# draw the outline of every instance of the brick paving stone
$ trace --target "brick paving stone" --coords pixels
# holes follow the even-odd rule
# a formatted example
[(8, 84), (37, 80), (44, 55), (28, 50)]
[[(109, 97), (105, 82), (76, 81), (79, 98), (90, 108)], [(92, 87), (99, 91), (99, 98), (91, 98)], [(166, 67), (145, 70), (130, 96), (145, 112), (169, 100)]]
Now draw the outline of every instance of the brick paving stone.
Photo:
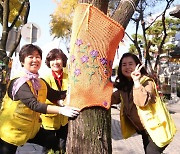
[(125, 140), (122, 137), (120, 127), (119, 110), (115, 109), (112, 108), (111, 113), (112, 111), (112, 121), (111, 119), (112, 126), (111, 130), (112, 132), (112, 144), (113, 154), (141, 154), (143, 153), (143, 149), (142, 140), (140, 135), (134, 135), (134, 136), (129, 138)]
[(173, 114), (172, 115), (172, 116), (175, 122), (177, 130), (177, 133), (176, 133), (174, 138), (172, 142), (170, 144), (165, 150), (164, 153), (167, 154), (180, 154), (180, 113), (175, 113)]
[(43, 147), (35, 144), (27, 143), (23, 146), (22, 147), (18, 147), (18, 150), (17, 148), (16, 154), (44, 154), (43, 151)]

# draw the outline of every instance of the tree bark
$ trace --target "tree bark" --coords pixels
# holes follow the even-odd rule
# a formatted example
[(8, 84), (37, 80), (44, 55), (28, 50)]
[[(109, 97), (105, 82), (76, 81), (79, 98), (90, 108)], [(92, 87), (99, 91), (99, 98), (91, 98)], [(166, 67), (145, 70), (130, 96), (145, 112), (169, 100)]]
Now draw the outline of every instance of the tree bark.
[(139, 0), (121, 0), (117, 9), (112, 17), (112, 18), (118, 22), (126, 29), (127, 26), (131, 18), (135, 11), (137, 4), (138, 6)]
[(77, 118), (77, 119), (69, 121), (69, 128), (67, 144), (67, 154), (108, 154), (112, 153), (111, 138), (111, 117), (110, 110), (107, 111), (100, 107), (94, 107), (92, 108), (88, 108), (83, 110)]
[(82, 3), (87, 3), (91, 4), (95, 6), (99, 9), (106, 14), (107, 14), (107, 11), (109, 0), (80, 0), (77, 2)]
[(6, 0), (3, 5), (3, 14), (2, 29), (2, 36), (0, 42), (0, 60), (3, 61), (3, 59), (7, 56), (6, 51), (6, 44), (8, 36), (9, 30), (8, 26), (9, 12), (10, 12), (9, 9), (9, 0)]

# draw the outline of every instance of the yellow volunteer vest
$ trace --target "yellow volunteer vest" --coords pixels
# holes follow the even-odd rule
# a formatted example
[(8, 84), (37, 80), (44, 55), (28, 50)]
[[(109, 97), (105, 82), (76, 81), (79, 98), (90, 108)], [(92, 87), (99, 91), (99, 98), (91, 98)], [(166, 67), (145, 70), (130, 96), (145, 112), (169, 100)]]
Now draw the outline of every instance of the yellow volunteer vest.
[(120, 123), (122, 135), (124, 139), (126, 139), (130, 137), (137, 132), (136, 131), (134, 128), (134, 127), (130, 121), (126, 116), (125, 114), (124, 116), (124, 111), (123, 113), (124, 107), (123, 99), (121, 95), (120, 93), (121, 102), (120, 115)]
[[(32, 139), (36, 135), (39, 130), (41, 123), (40, 119), (40, 115), (39, 113), (34, 111), (27, 107), (20, 101), (14, 101), (9, 97), (7, 93), (3, 99), (2, 106), (0, 112), (0, 138), (5, 141), (11, 144), (18, 146), (25, 144), (27, 140)], [(38, 92), (38, 96), (37, 97), (38, 101), (43, 102), (45, 102), (47, 93), (47, 88), (45, 83), (42, 79), (38, 79), (40, 80), (41, 88)], [(30, 87), (32, 92), (34, 93), (32, 85), (30, 81), (26, 81)]]
[[(65, 116), (60, 114), (41, 114), (42, 124), (43, 128), (47, 130), (57, 130), (62, 126), (66, 125), (68, 122), (68, 117)], [(58, 90), (58, 89), (57, 85), (54, 78), (51, 74), (49, 75), (44, 77), (44, 79), (53, 89)], [(61, 90), (67, 90), (68, 82), (68, 74), (64, 73), (63, 74), (62, 85)], [(46, 100), (46, 104), (54, 105), (56, 104), (54, 104), (47, 99)]]
[[(175, 124), (164, 102), (161, 100), (159, 95), (157, 91), (155, 82), (153, 81), (154, 85), (155, 92), (156, 94), (156, 98), (155, 103), (150, 103), (144, 107), (140, 107), (136, 105), (139, 117), (140, 117), (142, 123), (150, 136), (155, 144), (159, 147), (163, 147), (170, 143), (172, 140), (176, 132), (176, 129)], [(131, 125), (128, 121), (125, 121), (125, 117), (123, 115), (123, 101), (122, 103), (122, 107), (120, 115), (122, 132), (122, 136), (125, 138), (127, 138), (131, 136), (131, 135), (135, 133), (135, 131)], [(148, 76), (141, 81), (141, 84), (148, 80), (152, 80)]]

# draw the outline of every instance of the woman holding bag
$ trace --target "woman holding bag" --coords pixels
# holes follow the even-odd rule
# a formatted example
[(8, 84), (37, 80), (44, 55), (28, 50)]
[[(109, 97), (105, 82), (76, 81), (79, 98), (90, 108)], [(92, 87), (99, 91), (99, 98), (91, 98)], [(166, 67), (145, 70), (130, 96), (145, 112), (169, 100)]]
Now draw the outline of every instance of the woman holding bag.
[(141, 134), (143, 142), (145, 154), (159, 154), (163, 152), (163, 151), (168, 145), (172, 140), (175, 134), (176, 130), (175, 125), (165, 105), (161, 100), (158, 94), (155, 83), (152, 78), (148, 77), (148, 74), (142, 65), (140, 61), (136, 55), (129, 53), (124, 53), (120, 61), (118, 71), (118, 75), (115, 82), (115, 86), (118, 90), (113, 93), (111, 99), (112, 104), (116, 104), (121, 103), (120, 116), (121, 129), (123, 138), (127, 138), (131, 136), (135, 133)]

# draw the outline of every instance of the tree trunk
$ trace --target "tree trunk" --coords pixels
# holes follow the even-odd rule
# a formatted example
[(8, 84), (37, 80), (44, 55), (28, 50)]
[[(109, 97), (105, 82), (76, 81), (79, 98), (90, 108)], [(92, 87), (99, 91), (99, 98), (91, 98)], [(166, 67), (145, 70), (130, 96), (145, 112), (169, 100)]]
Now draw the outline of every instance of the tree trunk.
[[(107, 110), (101, 107), (92, 107), (90, 108), (86, 108), (81, 111), (79, 116), (75, 119), (71, 119), (69, 122), (69, 126), (67, 144), (66, 150), (67, 154), (111, 154), (112, 152), (111, 135), (111, 114), (110, 110), (112, 109)], [(114, 14), (113, 18), (117, 21), (125, 28), (134, 12), (135, 11), (129, 1), (125, 1), (121, 3), (120, 3), (118, 11)], [(107, 0), (79, 0), (79, 3), (91, 3), (106, 13), (107, 11), (107, 5), (109, 1)], [(134, 0), (135, 5), (137, 5), (139, 1), (140, 0)]]
[(95, 6), (99, 9), (106, 14), (107, 14), (107, 12), (109, 0), (79, 0), (79, 3), (87, 3), (91, 4)]
[(2, 36), (0, 42), (0, 61), (3, 62), (4, 58), (8, 57), (7, 56), (6, 51), (6, 44), (8, 36), (9, 30), (8, 24), (9, 12), (10, 12), (9, 9), (9, 0), (6, 0), (3, 5), (3, 15), (2, 30)]
[(67, 154), (108, 154), (112, 153), (111, 140), (111, 117), (110, 110), (106, 111), (106, 110), (100, 107), (96, 107), (92, 108), (88, 108), (83, 110), (78, 117), (74, 120), (70, 120), (69, 125), (68, 139), (67, 146)]
[[(0, 105), (1, 107), (1, 102), (4, 95), (6, 91), (6, 86), (10, 77), (11, 68), (9, 65), (9, 63), (11, 63), (10, 59), (13, 55), (13, 54), (16, 50), (16, 49), (19, 44), (21, 39), (21, 35), (20, 30), (19, 31), (15, 42), (11, 43), (12, 45), (10, 50), (9, 48), (9, 55), (7, 55), (6, 50), (6, 49), (8, 38), (9, 33), (13, 28), (17, 22), (19, 18), (22, 13), (23, 9), (27, 9), (26, 10), (21, 21), (22, 22), (21, 25), (22, 26), (27, 23), (27, 21), (29, 13), (30, 8), (30, 4), (28, 0), (24, 0), (24, 1), (19, 8), (18, 13), (16, 17), (15, 16), (13, 22), (11, 23), (9, 23), (9, 13), (10, 12), (9, 7), (9, 0), (5, 0), (3, 4), (3, 11), (2, 15), (1, 15), (3, 19), (2, 26), (2, 36), (0, 40), (0, 72), (1, 70), (0, 77)], [(0, 7), (0, 11), (2, 10)], [(8, 22), (9, 24), (8, 26)], [(19, 29), (21, 28), (17, 28)]]
[(137, 4), (138, 6), (139, 0), (121, 0), (117, 9), (112, 17), (112, 18), (118, 22), (126, 29), (127, 26), (131, 18), (135, 11)]

